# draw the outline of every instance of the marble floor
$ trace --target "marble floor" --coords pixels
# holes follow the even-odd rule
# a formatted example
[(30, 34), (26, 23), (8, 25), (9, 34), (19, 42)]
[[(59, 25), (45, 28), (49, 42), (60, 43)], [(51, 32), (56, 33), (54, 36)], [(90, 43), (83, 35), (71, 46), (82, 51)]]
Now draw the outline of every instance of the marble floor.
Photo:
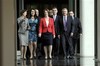
[(51, 60), (37, 59), (29, 60), (28, 58), (27, 60), (17, 59), (17, 66), (100, 66), (100, 62), (97, 62), (93, 59), (95, 58), (89, 57), (75, 57), (72, 59), (56, 59), (54, 58)]

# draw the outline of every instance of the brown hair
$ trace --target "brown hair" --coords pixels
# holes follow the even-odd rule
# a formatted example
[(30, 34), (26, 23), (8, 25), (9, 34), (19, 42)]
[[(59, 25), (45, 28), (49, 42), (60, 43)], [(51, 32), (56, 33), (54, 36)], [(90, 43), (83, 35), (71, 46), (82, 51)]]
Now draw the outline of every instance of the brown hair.
[(21, 16), (24, 15), (22, 14), (28, 10), (21, 10), (20, 13)]
[(49, 8), (48, 10), (47, 8), (43, 10), (43, 12), (47, 11), (49, 14)]
[(52, 9), (57, 9), (58, 11), (57, 7), (53, 7)]

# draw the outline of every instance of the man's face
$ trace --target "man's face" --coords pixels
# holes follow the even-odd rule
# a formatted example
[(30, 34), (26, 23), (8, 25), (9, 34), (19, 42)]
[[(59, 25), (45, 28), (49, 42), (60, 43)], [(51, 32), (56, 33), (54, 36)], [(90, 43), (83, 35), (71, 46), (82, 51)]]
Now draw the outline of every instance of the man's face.
[(53, 10), (53, 14), (56, 15), (58, 11), (55, 7)]
[(70, 16), (74, 16), (74, 14), (71, 10), (69, 13)]
[(35, 10), (37, 17), (39, 15), (39, 11), (37, 10)]
[(63, 9), (62, 12), (62, 13), (64, 16), (67, 15), (68, 12), (67, 9)]
[(51, 16), (53, 15), (53, 11), (51, 9), (49, 12), (50, 17)]

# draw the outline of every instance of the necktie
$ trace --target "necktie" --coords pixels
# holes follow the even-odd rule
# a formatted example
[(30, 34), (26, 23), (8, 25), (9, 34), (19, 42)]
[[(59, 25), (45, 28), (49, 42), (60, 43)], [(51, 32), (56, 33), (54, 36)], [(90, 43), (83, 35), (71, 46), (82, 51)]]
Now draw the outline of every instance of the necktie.
[(64, 16), (63, 18), (64, 26), (64, 30), (67, 31), (67, 26), (66, 25), (67, 21), (67, 17)]

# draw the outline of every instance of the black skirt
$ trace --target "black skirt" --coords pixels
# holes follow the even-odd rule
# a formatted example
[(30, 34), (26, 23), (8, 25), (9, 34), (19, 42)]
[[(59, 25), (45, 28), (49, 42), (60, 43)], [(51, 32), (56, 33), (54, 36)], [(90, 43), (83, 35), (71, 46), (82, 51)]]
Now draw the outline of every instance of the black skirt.
[(53, 43), (53, 37), (52, 33), (46, 32), (47, 33), (42, 33), (42, 45), (45, 46), (52, 45)]

